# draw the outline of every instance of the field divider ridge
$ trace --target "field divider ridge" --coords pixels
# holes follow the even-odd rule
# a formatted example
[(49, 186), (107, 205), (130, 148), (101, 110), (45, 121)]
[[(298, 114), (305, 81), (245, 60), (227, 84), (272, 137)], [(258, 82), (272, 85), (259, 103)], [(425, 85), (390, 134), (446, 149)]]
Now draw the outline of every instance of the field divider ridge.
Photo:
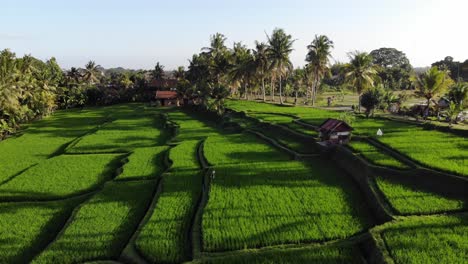
[(197, 151), (197, 157), (202, 168), (202, 170), (199, 175), (202, 177), (202, 189), (196, 203), (195, 210), (189, 232), (189, 237), (191, 244), (191, 254), (192, 259), (199, 259), (202, 255), (203, 247), (202, 224), (202, 220), (204, 208), (206, 207), (209, 198), (209, 194), (211, 183), (211, 176), (214, 170), (209, 164), (204, 155), (203, 147), (204, 147), (205, 140), (202, 140), (198, 146)]
[[(165, 169), (159, 176), (156, 180), (156, 187), (153, 196), (153, 198), (146, 211), (126, 245), (120, 254), (119, 261), (126, 263), (137, 264), (146, 264), (150, 262), (139, 252), (136, 246), (136, 240), (140, 234), (142, 230), (148, 222), (153, 214), (160, 196), (162, 192), (163, 175), (169, 172), (173, 162), (170, 159), (170, 148), (165, 151), (163, 162)], [(134, 179), (134, 181), (141, 181), (141, 179)], [(117, 180), (120, 181), (129, 181), (127, 180)]]

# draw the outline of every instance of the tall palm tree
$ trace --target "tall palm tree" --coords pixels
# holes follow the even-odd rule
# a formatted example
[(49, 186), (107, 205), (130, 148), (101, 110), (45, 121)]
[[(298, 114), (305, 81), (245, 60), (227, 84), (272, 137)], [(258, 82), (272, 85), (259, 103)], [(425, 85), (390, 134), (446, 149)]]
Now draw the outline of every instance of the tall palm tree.
[(89, 84), (93, 84), (97, 82), (100, 75), (101, 75), (101, 71), (100, 70), (101, 66), (96, 64), (94, 61), (90, 61), (85, 65), (84, 72), (83, 76), (85, 80), (85, 81), (89, 83)]
[(263, 100), (264, 102), (266, 101), (265, 82), (265, 78), (267, 77), (270, 63), (268, 55), (268, 50), (267, 52), (268, 47), (266, 43), (255, 41), (256, 48), (253, 52), (254, 58), (254, 65), (256, 73), (261, 80)]
[(248, 99), (248, 87), (254, 73), (254, 58), (251, 53), (251, 52), (246, 46), (239, 43), (235, 43), (233, 51), (233, 65), (231, 70), (229, 74), (231, 79), (236, 85), (241, 87), (244, 94), (244, 98)]
[(329, 59), (331, 56), (331, 50), (334, 46), (333, 42), (327, 36), (323, 35), (316, 36), (310, 45), (307, 46), (308, 52), (306, 57), (306, 61), (309, 62), (309, 69), (313, 71), (313, 82), (310, 93), (311, 97), (312, 105), (315, 105), (317, 91), (321, 81), (326, 73), (329, 71)]
[(356, 51), (349, 54), (350, 62), (346, 67), (346, 79), (347, 83), (351, 85), (357, 92), (359, 96), (358, 103), (358, 110), (360, 113), (361, 98), (362, 92), (366, 89), (374, 87), (375, 81), (377, 77), (377, 69), (373, 62), (372, 56), (365, 52), (360, 52)]
[(228, 49), (225, 45), (226, 37), (220, 33), (216, 33), (210, 37), (210, 46), (202, 48), (202, 55), (205, 54), (209, 59), (209, 66), (210, 74), (215, 83), (215, 85), (219, 88), (221, 85), (222, 80), (229, 71), (231, 67), (229, 60), (230, 60), (230, 53)]
[(164, 70), (164, 66), (157, 62), (153, 71), (152, 70), (152, 75), (154, 79), (159, 80), (165, 79), (164, 78), (165, 75)]
[(173, 74), (176, 79), (180, 81), (181, 80), (185, 78), (185, 70), (184, 66), (180, 66), (175, 70), (174, 69)]
[(286, 74), (287, 72), (292, 70), (293, 68), (292, 62), (290, 61), (289, 56), (293, 49), (292, 47), (295, 40), (293, 40), (291, 35), (286, 34), (283, 29), (276, 28), (273, 32), (271, 36), (267, 35), (268, 41), (268, 45), (267, 51), (270, 62), (270, 69), (275, 72), (275, 74), (279, 81), (279, 87), (280, 103), (283, 104), (282, 91), (282, 79)]
[(416, 77), (411, 78), (416, 89), (415, 93), (417, 96), (425, 98), (427, 100), (427, 104), (423, 115), (427, 114), (427, 112), (430, 106), (430, 103), (436, 95), (441, 94), (446, 91), (448, 87), (449, 87), (453, 84), (453, 80), (448, 76), (448, 72), (444, 70), (439, 70), (435, 65), (421, 75)]
[(215, 57), (222, 54), (228, 48), (225, 46), (225, 42), (227, 39), (223, 34), (219, 33), (216, 33), (210, 37), (210, 47), (205, 47), (201, 50), (207, 53), (212, 57)]

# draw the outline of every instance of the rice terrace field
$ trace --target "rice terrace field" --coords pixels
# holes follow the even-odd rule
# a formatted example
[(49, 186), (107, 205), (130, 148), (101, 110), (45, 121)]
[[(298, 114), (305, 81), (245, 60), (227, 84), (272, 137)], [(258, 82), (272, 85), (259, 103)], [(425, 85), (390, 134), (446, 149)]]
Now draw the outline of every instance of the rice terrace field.
[[(30, 124), (20, 133), (0, 142), (0, 263), (353, 263), (468, 263), (468, 139), (463, 136), (414, 124), (379, 118), (369, 119), (357, 117), (353, 124), (353, 137), (349, 145), (324, 150), (316, 142), (318, 134), (313, 128), (328, 118), (339, 117), (339, 112), (307, 107), (294, 107), (229, 99), (224, 117), (197, 110), (193, 107), (156, 107), (141, 103), (118, 104), (111, 106), (56, 111), (53, 115)], [(375, 136), (375, 131), (380, 128), (385, 132), (382, 137)]]

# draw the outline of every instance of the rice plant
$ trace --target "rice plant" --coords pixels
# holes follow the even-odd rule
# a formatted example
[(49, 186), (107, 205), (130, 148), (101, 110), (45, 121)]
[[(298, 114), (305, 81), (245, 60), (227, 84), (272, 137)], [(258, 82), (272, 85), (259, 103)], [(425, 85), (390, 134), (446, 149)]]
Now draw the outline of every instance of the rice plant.
[(106, 181), (111, 180), (123, 156), (112, 154), (103, 154), (101, 155), (62, 155), (44, 161), (14, 178), (10, 181), (0, 186), (0, 199), (45, 199), (65, 197), (82, 193), (96, 188)]
[(155, 182), (151, 181), (132, 182), (113, 182), (106, 184), (103, 190), (81, 205), (71, 221), (57, 239), (46, 249), (34, 259), (32, 263), (76, 263), (99, 259), (117, 259), (145, 213), (149, 205), (155, 186)]
[(77, 200), (63, 200), (65, 201), (34, 203), (0, 203), (0, 263), (27, 263), (42, 249), (53, 239), (65, 222), (78, 202)]
[(403, 183), (393, 179), (390, 177), (376, 177), (377, 186), (382, 192), (396, 211), (401, 214), (408, 214), (435, 213), (453, 210), (460, 210), (466, 208), (467, 201), (459, 198), (448, 197), (422, 188), (417, 186), (417, 183)]
[(267, 246), (281, 244), (331, 240), (346, 237), (364, 230), (372, 224), (372, 218), (364, 204), (358, 190), (346, 176), (333, 169), (332, 165), (322, 160), (316, 160), (307, 165), (296, 161), (235, 164), (215, 166), (217, 177), (213, 180), (208, 203), (204, 211), (202, 227), (203, 231), (203, 248), (207, 251), (224, 251)]
[(468, 245), (467, 241), (468, 233), (468, 218), (466, 214), (459, 215), (435, 216), (428, 216), (409, 219), (390, 226), (382, 231), (382, 236), (391, 255), (396, 263), (465, 263), (468, 258)]
[(124, 165), (122, 173), (115, 179), (119, 180), (142, 179), (158, 178), (166, 168), (164, 161), (166, 153), (169, 147), (150, 147), (148, 148), (138, 148), (134, 150), (128, 158), (128, 162)]

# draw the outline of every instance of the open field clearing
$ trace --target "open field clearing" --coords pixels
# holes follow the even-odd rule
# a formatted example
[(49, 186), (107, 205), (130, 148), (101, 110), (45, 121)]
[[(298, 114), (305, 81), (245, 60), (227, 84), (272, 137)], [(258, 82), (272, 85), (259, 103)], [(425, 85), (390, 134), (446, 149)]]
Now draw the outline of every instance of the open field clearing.
[(227, 164), (250, 163), (268, 161), (285, 161), (290, 159), (287, 155), (277, 150), (254, 136), (250, 134), (229, 134), (231, 135), (215, 136), (210, 136), (206, 141), (204, 147), (204, 154), (210, 164), (215, 165)]
[(150, 179), (159, 177), (161, 173), (165, 170), (164, 160), (168, 147), (150, 147), (146, 148), (139, 148), (134, 150), (128, 158), (129, 161), (124, 165), (122, 174), (118, 175), (116, 179), (119, 180)]
[(176, 141), (195, 140), (200, 140), (208, 137), (214, 135), (219, 135), (219, 133), (211, 126), (190, 116), (186, 112), (182, 111), (170, 111), (168, 113), (169, 119), (179, 125), (179, 132), (175, 139)]
[(372, 220), (362, 199), (350, 179), (330, 167), (323, 166), (324, 162), (319, 160), (306, 164), (292, 161), (288, 162), (272, 162), (224, 165), (216, 166), (216, 177), (212, 184), (209, 200), (203, 215), (203, 234), (204, 250), (209, 251), (224, 251), (265, 246), (312, 241), (322, 241), (347, 237), (360, 232), (372, 224)]
[(96, 188), (101, 184), (111, 179), (115, 174), (115, 172), (123, 156), (112, 154), (103, 154), (101, 155), (62, 155), (44, 161), (14, 178), (10, 181), (0, 186), (0, 199), (36, 199), (59, 198), (82, 193)]
[(191, 220), (195, 212), (196, 201), (200, 195), (202, 186), (202, 175), (196, 155), (199, 142), (194, 140), (189, 141), (185, 141), (170, 150), (170, 158), (173, 162), (169, 173), (164, 174), (162, 180), (162, 190), (153, 213), (150, 219), (145, 225), (142, 231), (136, 241), (136, 245), (141, 254), (153, 262), (162, 263), (180, 263), (189, 259), (189, 232)]
[(384, 153), (384, 152), (373, 145), (367, 142), (363, 141), (353, 141), (350, 145), (352, 149), (375, 165), (390, 167), (401, 169), (409, 169), (409, 166), (401, 162), (388, 154)]
[(246, 264), (255, 263), (259, 264), (276, 263), (284, 264), (307, 263), (334, 264), (342, 263), (345, 264), (354, 264), (365, 263), (358, 249), (354, 247), (336, 246), (332, 245), (330, 246), (312, 247), (297, 249), (273, 249), (261, 252), (262, 251), (247, 251), (241, 254), (237, 254), (230, 256), (208, 259), (200, 261), (200, 263), (207, 264), (239, 264), (237, 263)]
[(195, 140), (190, 141), (185, 141), (181, 143), (175, 147), (170, 150), (169, 158), (172, 162), (171, 171), (178, 171), (188, 169), (196, 169), (201, 168), (197, 156), (197, 148), (200, 142)]
[(117, 119), (100, 127), (97, 131), (80, 139), (77, 143), (66, 151), (70, 153), (91, 153), (114, 152), (128, 152), (136, 148), (149, 147), (159, 145), (164, 143), (167, 135), (156, 127), (161, 125), (161, 121), (158, 117), (156, 110), (149, 110), (145, 111), (143, 108), (139, 107), (128, 113), (124, 114), (115, 114), (111, 116)]
[(402, 183), (389, 177), (381, 177), (376, 177), (377, 186), (382, 192), (396, 211), (401, 214), (416, 214), (439, 213), (445, 211), (467, 209), (468, 207), (468, 200), (464, 200), (459, 198), (452, 198), (426, 190), (418, 186), (414, 183)]
[[(349, 174), (317, 151), (300, 136), (294, 136), (273, 126), (263, 125), (239, 115), (232, 115), (248, 129), (257, 131), (298, 152), (318, 154), (301, 161), (294, 161), (287, 152), (250, 133), (227, 133), (209, 116), (188, 109), (166, 108), (147, 108), (140, 104), (129, 104), (79, 111), (86, 117), (96, 115), (93, 125), (86, 125), (76, 110), (58, 112), (68, 127), (38, 127), (47, 119), (31, 124), (22, 136), (0, 142), (0, 149), (13, 150), (12, 157), (6, 158), (32, 167), (14, 175), (13, 165), (0, 167), (7, 177), (0, 186), (0, 216), (0, 262), (67, 263), (96, 263), (118, 259), (127, 245), (135, 246), (135, 254), (151, 263), (178, 263), (190, 261), (197, 263), (366, 263), (368, 253), (358, 244), (370, 227), (382, 234), (392, 258), (398, 263), (432, 262), (437, 254), (447, 251), (442, 263), (452, 263), (454, 259), (466, 257), (459, 252), (467, 249), (463, 239), (468, 225), (464, 213), (467, 208), (467, 201), (450, 193), (446, 195), (419, 187), (417, 182), (400, 182), (389, 176), (376, 175), (376, 190), (391, 206), (395, 215), (430, 215), (426, 216), (395, 216), (395, 221), (376, 226), (381, 220), (369, 203), (367, 195)], [(444, 156), (432, 150), (432, 145), (410, 136), (413, 132), (420, 136), (435, 132), (402, 123), (363, 119), (356, 131), (371, 131), (382, 125), (388, 125), (379, 141), (391, 146), (384, 140), (395, 139), (422, 145), (408, 148), (412, 153), (420, 147), (429, 146), (431, 151), (424, 154)], [(363, 141), (353, 141), (350, 147), (372, 163), (386, 168), (409, 169), (406, 165), (387, 154), (380, 148)], [(293, 117), (267, 112), (288, 109), (285, 114), (294, 114), (291, 107), (268, 106), (268, 111), (257, 112), (257, 117), (274, 123), (279, 122), (301, 133), (316, 136), (316, 132), (291, 122)], [(43, 148), (24, 156), (26, 161), (22, 163), (20, 139), (34, 134), (37, 145), (53, 136), (46, 133), (56, 130), (58, 140), (64, 141), (53, 149)], [(438, 147), (464, 153), (465, 139), (437, 131), (448, 137), (439, 138)], [(162, 114), (166, 114), (169, 121), (178, 124), (177, 134), (171, 140), (170, 129), (163, 129), (165, 118)], [(214, 173), (207, 177), (200, 163), (207, 159)], [(324, 115), (330, 111), (305, 108)], [(430, 216), (443, 213), (461, 215)], [(29, 202), (50, 199), (54, 202)], [(404, 153), (408, 150), (395, 149)]]
[[(427, 130), (420, 126), (407, 123), (382, 119), (375, 119), (357, 118), (353, 123), (354, 133), (367, 136), (375, 136), (378, 129), (383, 129), (384, 136), (378, 138), (379, 141), (404, 154), (418, 162), (426, 166), (463, 175), (468, 175), (468, 140), (460, 136), (434, 130)], [(258, 115), (266, 120), (279, 120), (279, 123), (287, 123), (292, 122), (293, 118), (278, 117), (278, 114), (290, 114), (298, 117), (305, 121), (314, 125), (318, 125), (328, 118), (336, 118), (341, 114), (338, 112), (306, 107), (299, 107), (283, 106), (254, 102), (234, 100), (228, 100), (228, 107), (240, 111), (251, 111), (247, 113), (254, 116)], [(268, 112), (273, 114), (260, 114), (263, 112)]]
[(0, 263), (27, 263), (42, 249), (44, 245), (54, 238), (55, 234), (59, 232), (61, 227), (65, 222), (78, 202), (75, 200), (67, 200), (63, 201), (34, 203), (0, 203)]
[(468, 258), (468, 242), (466, 238), (468, 237), (468, 218), (466, 214), (446, 216), (429, 216), (411, 219), (390, 226), (382, 231), (382, 236), (392, 257), (396, 263), (465, 263)]
[(276, 140), (280, 144), (298, 153), (305, 154), (312, 154), (318, 152), (313, 141), (306, 142), (303, 140), (299, 140), (288, 134), (280, 130), (274, 129), (267, 129), (255, 128), (254, 131), (258, 132), (270, 138)]
[(3, 160), (0, 164), (0, 182), (4, 181), (26, 169), (62, 151), (65, 146), (76, 138), (83, 135), (101, 123), (105, 122), (107, 114), (105, 110), (101, 109), (90, 108), (85, 110), (76, 109), (56, 112), (53, 116), (44, 119), (30, 124), (23, 134), (0, 142), (0, 160)]
[(151, 181), (143, 181), (139, 182), (113, 182), (106, 184), (103, 190), (81, 205), (69, 224), (65, 227), (62, 233), (39, 255), (34, 259), (33, 263), (74, 263), (92, 260), (113, 259), (118, 258), (121, 252), (138, 225), (145, 212), (150, 203), (155, 186), (155, 182)]
[(200, 171), (187, 169), (163, 174), (162, 183), (162, 191), (159, 197), (152, 216), (146, 224), (136, 240), (136, 245), (138, 250), (141, 254), (152, 262), (163, 263), (180, 263), (188, 260), (190, 243), (188, 234), (190, 227), (191, 219), (195, 211), (195, 205), (201, 190), (202, 176)]

